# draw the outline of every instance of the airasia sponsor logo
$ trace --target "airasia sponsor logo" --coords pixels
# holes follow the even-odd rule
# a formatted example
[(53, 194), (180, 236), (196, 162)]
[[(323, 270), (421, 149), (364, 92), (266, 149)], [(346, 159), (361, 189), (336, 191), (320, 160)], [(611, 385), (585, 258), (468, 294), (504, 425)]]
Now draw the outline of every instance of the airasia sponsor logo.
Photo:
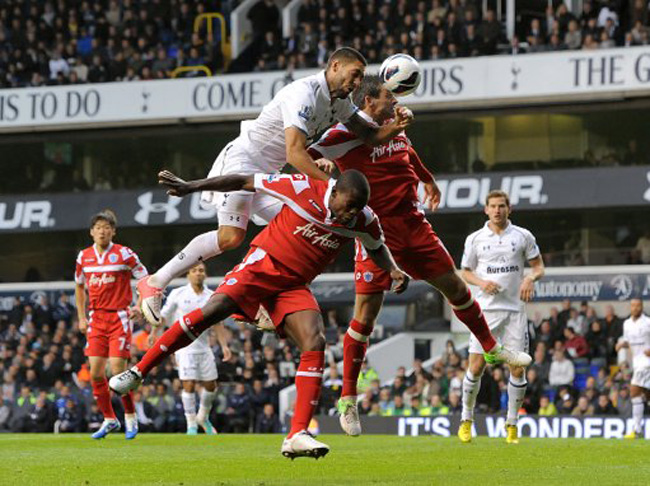
[(340, 246), (340, 241), (330, 232), (321, 235), (316, 229), (316, 225), (309, 223), (304, 226), (297, 226), (293, 234), (296, 235), (301, 235), (311, 242), (312, 245), (319, 246), (323, 248), (334, 250), (338, 249)]
[(394, 152), (406, 150), (409, 148), (405, 140), (397, 140), (393, 139), (389, 143), (380, 146), (374, 147), (371, 156), (373, 164), (378, 159), (385, 156), (387, 154), (390, 158)]
[(100, 276), (96, 274), (92, 274), (88, 282), (90, 286), (95, 286), (100, 287), (104, 285), (114, 283), (116, 279), (114, 275), (110, 275), (105, 273)]

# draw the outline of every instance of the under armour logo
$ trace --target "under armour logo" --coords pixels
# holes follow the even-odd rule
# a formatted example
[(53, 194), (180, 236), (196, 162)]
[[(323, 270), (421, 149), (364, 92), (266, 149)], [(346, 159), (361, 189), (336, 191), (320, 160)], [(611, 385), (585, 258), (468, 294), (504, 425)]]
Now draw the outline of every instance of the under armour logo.
[(163, 352), (167, 352), (168, 350), (168, 349), (165, 345), (161, 344), (160, 347), (160, 348)]
[(137, 198), (140, 208), (134, 216), (135, 221), (143, 225), (149, 224), (149, 218), (152, 213), (165, 213), (164, 223), (172, 223), (180, 218), (180, 213), (176, 207), (181, 203), (181, 198), (173, 197), (168, 197), (166, 202), (153, 202), (153, 192), (146, 192)]

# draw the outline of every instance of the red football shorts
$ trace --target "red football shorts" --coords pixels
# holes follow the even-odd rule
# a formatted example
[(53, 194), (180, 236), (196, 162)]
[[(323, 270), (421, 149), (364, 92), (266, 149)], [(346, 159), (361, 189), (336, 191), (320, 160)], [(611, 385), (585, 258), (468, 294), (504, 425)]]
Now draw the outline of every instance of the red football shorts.
[(86, 337), (87, 343), (85, 349), (85, 356), (110, 357), (118, 357), (127, 359), (131, 358), (132, 324), (128, 316), (128, 310), (113, 311), (95, 310), (90, 312), (90, 317)]
[[(429, 281), (456, 269), (452, 258), (422, 213), (415, 212), (409, 214), (397, 216), (381, 217), (380, 221), (386, 240), (386, 244), (391, 251), (399, 267), (414, 279)], [(356, 245), (357, 249), (355, 260), (355, 280), (356, 294), (372, 294), (390, 290), (392, 282), (389, 273), (377, 266), (357, 241)]]
[(273, 258), (260, 248), (252, 247), (242, 262), (225, 276), (215, 293), (227, 295), (238, 305), (245, 316), (251, 319), (256, 317), (260, 304), (264, 306), (278, 331), (282, 333), (281, 327), (286, 316), (299, 311), (312, 310), (320, 313), (320, 309), (314, 297), (302, 278)]

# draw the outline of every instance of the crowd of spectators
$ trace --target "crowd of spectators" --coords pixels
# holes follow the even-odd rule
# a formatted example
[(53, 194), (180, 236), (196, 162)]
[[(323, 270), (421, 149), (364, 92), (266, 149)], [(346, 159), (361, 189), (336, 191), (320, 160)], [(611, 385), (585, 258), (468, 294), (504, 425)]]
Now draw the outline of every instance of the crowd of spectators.
[[(534, 361), (527, 371), (528, 386), (521, 413), (545, 415), (609, 415), (630, 416), (631, 410), (629, 384), (632, 373), (625, 354), (615, 352), (615, 345), (622, 334), (623, 319), (616, 315), (612, 306), (607, 306), (603, 315), (599, 316), (585, 301), (576, 306), (566, 299), (559, 309), (554, 307), (546, 318), (537, 317), (530, 321), (531, 351)], [(398, 369), (392, 384), (385, 386), (372, 377), (372, 370), (367, 368), (360, 387), (365, 389), (359, 413), (371, 416), (459, 414), (462, 410), (461, 394), (463, 378), (468, 364), (466, 351), (455, 349), (453, 342), (449, 340), (445, 354), (428, 369), (423, 368), (421, 361), (416, 360), (409, 372), (402, 366)], [(476, 411), (480, 413), (498, 413), (507, 410), (508, 367), (496, 366), (487, 368), (481, 382)]]
[(200, 1), (196, 0), (114, 0), (92, 1), (60, 0), (42, 1), (6, 0), (0, 3), (0, 88), (13, 87), (142, 80), (168, 78), (175, 67), (205, 65), (215, 73), (223, 71), (224, 63), (220, 40), (220, 29), (216, 28), (213, 34), (208, 34), (205, 29), (195, 34), (193, 27), (196, 16), (205, 12), (222, 12), (228, 16), (234, 2), (227, 0)]
[[(253, 43), (231, 66), (232, 71), (287, 70), (323, 66), (332, 50), (344, 45), (351, 45), (364, 53), (370, 62), (377, 63), (394, 53), (406, 52), (421, 60), (500, 54), (601, 48), (649, 44), (648, 7), (644, 0), (618, 1), (584, 0), (582, 12), (572, 13), (564, 2), (543, 12), (518, 11), (516, 33), (510, 40), (506, 37), (504, 23), (491, 8), (483, 10), (483, 2), (476, 0), (304, 0), (299, 9), (297, 26), (287, 38), (281, 34), (281, 11), (273, 0), (261, 0), (247, 13), (252, 25)], [(0, 87), (36, 86), (168, 78), (175, 67), (207, 65), (214, 74), (222, 72), (227, 66), (221, 49), (220, 28), (209, 34), (204, 26), (198, 33), (193, 30), (194, 19), (201, 13), (222, 12), (228, 24), (230, 13), (238, 4), (238, 0), (214, 0), (206, 2), (195, 0), (115, 0), (93, 1), (53, 0), (43, 2), (8, 0), (0, 4)]]
[[(62, 294), (56, 303), (50, 303), (43, 293), (32, 303), (21, 302), (17, 297), (11, 311), (0, 315), (0, 432), (83, 432), (96, 430), (101, 424), (102, 418), (93, 399), (88, 367), (83, 353), (85, 338), (78, 330), (75, 310), (66, 294)], [(219, 380), (218, 398), (212, 412), (212, 421), (221, 432), (279, 432), (281, 427), (278, 412), (278, 394), (281, 389), (293, 383), (299, 360), (299, 352), (285, 340), (270, 334), (262, 334), (250, 328), (230, 322), (228, 328), (231, 334), (229, 345), (234, 357), (230, 362), (223, 362), (221, 350), (215, 339), (212, 340), (213, 351), (218, 360)], [(153, 370), (146, 383), (134, 395), (140, 430), (152, 432), (184, 432), (186, 427), (181, 397), (182, 386), (173, 360), (169, 359)], [(342, 360), (342, 333), (329, 316), (326, 336), (328, 341), (327, 358), (330, 363)], [(146, 350), (150, 329), (147, 325), (134, 332), (132, 347), (134, 363)], [(123, 417), (121, 401), (114, 395), (113, 405), (119, 418)]]
[[(50, 304), (43, 295), (32, 305), (17, 300), (12, 310), (2, 316), (0, 323), (0, 432), (83, 432), (96, 430), (103, 420), (93, 400), (89, 373), (83, 353), (84, 337), (77, 329), (76, 311), (63, 293), (56, 303)], [(622, 333), (622, 320), (609, 305), (601, 317), (585, 301), (576, 307), (568, 299), (544, 318), (536, 317), (530, 321), (531, 351), (534, 361), (527, 371), (528, 388), (522, 411), (529, 414), (616, 415), (626, 416), (630, 411), (629, 382), (632, 373), (624, 354), (615, 352), (615, 345)], [(293, 383), (300, 353), (285, 340), (271, 334), (262, 334), (242, 325), (228, 325), (233, 361), (223, 362), (218, 344), (212, 340), (220, 374), (218, 399), (211, 418), (221, 432), (280, 432), (279, 390)], [(426, 370), (418, 359), (410, 371), (401, 366), (389, 384), (382, 383), (370, 363), (364, 363), (359, 381), (361, 414), (370, 416), (441, 415), (460, 413), (462, 380), (467, 366), (467, 352), (455, 348), (449, 340), (444, 355)], [(160, 432), (184, 432), (186, 427), (181, 398), (181, 386), (173, 360), (167, 360), (153, 371), (145, 384), (133, 395), (141, 431)], [(335, 311), (326, 315), (327, 362), (331, 365), (323, 380), (323, 388), (318, 413), (334, 415), (343, 380), (334, 364), (342, 360), (344, 323), (336, 322)], [(498, 413), (507, 407), (508, 368), (498, 366), (486, 369), (477, 401), (477, 412)], [(132, 347), (135, 361), (146, 351), (149, 326), (135, 331)], [(121, 418), (121, 401), (114, 396), (113, 405)]]

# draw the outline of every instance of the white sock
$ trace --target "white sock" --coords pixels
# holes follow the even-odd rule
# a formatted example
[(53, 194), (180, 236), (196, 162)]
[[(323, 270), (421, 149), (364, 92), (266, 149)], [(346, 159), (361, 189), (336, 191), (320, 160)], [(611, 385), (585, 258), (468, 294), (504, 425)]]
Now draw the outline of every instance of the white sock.
[(208, 418), (214, 402), (216, 397), (216, 391), (210, 392), (205, 389), (203, 389), (201, 393), (199, 411), (197, 415), (197, 421), (202, 422), (207, 418)]
[(463, 380), (462, 389), (462, 413), (461, 420), (473, 420), (474, 414), (474, 409), (477, 395), (480, 389), (481, 376), (475, 377), (469, 369), (467, 371)]
[(153, 286), (160, 288), (164, 288), (177, 276), (185, 273), (200, 261), (205, 261), (212, 257), (222, 253), (219, 247), (217, 229), (197, 236), (178, 254), (170, 260), (151, 277), (149, 282)]
[(124, 416), (127, 427), (131, 428), (131, 426), (136, 425), (137, 425), (137, 416), (135, 413), (129, 414), (125, 413)]
[(644, 399), (642, 396), (631, 398), (632, 406), (632, 413), (634, 424), (634, 431), (639, 434), (642, 433), (642, 425), (644, 410)]
[(188, 428), (197, 426), (196, 413), (196, 397), (194, 392), (190, 393), (183, 390), (181, 394), (183, 406)]
[(511, 374), (508, 384), (508, 407), (506, 425), (516, 425), (518, 416), (518, 412), (523, 402), (525, 395), (527, 386), (527, 382), (524, 376), (518, 378)]

